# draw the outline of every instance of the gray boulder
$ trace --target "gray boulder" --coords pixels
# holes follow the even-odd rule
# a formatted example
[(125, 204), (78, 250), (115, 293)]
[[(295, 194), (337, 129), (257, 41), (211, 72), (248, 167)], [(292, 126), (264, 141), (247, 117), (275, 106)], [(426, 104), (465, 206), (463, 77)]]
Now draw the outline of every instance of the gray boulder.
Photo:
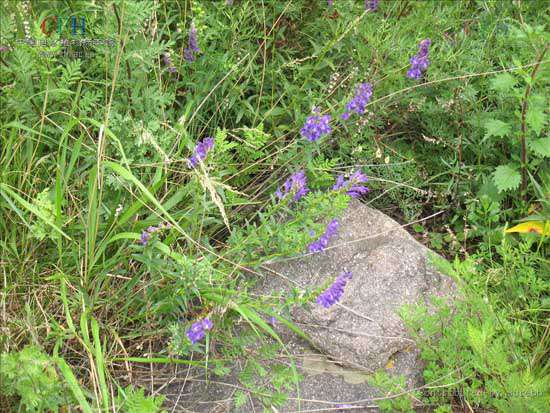
[[(261, 270), (264, 276), (253, 289), (256, 295), (267, 295), (279, 292), (285, 293), (296, 287), (304, 290), (330, 284), (343, 270), (352, 271), (352, 278), (347, 284), (340, 303), (327, 309), (315, 303), (291, 310), (292, 321), (308, 335), (312, 342), (306, 342), (278, 322), (275, 328), (282, 338), (288, 352), (292, 355), (303, 378), (297, 391), (290, 391), (287, 403), (276, 411), (286, 413), (304, 411), (345, 411), (348, 404), (353, 406), (352, 412), (366, 412), (377, 411), (376, 400), (389, 396), (368, 383), (368, 379), (377, 369), (385, 369), (390, 375), (403, 375), (406, 379), (406, 391), (421, 386), (423, 367), (413, 340), (409, 337), (398, 312), (403, 305), (417, 303), (428, 303), (431, 295), (454, 297), (455, 285), (451, 279), (438, 273), (430, 264), (430, 251), (411, 236), (388, 216), (353, 200), (341, 219), (339, 233), (324, 252), (273, 261), (264, 265)], [(236, 389), (244, 389), (238, 379), (244, 360), (235, 360), (231, 374), (217, 379), (205, 377), (202, 371), (193, 370), (163, 389), (175, 411), (212, 412), (245, 412), (262, 411), (261, 403), (253, 392), (248, 395), (245, 405), (238, 408), (233, 404)], [(288, 353), (281, 351), (280, 357), (266, 363), (266, 368), (281, 361), (288, 363)]]
[[(429, 303), (429, 296), (451, 296), (455, 288), (452, 280), (438, 273), (430, 263), (430, 251), (411, 236), (396, 222), (384, 214), (354, 200), (340, 219), (340, 231), (325, 251), (296, 258), (289, 258), (267, 263), (264, 268), (266, 276), (257, 288), (257, 292), (288, 291), (291, 287), (310, 288), (326, 285), (344, 270), (352, 271), (352, 278), (347, 284), (340, 303), (327, 309), (315, 303), (292, 311), (292, 320), (307, 333), (318, 350), (342, 364), (372, 372), (385, 367), (396, 353), (414, 351), (414, 343), (409, 336), (397, 312), (406, 304)], [(415, 366), (416, 372), (411, 371), (409, 375), (418, 375), (421, 366)]]

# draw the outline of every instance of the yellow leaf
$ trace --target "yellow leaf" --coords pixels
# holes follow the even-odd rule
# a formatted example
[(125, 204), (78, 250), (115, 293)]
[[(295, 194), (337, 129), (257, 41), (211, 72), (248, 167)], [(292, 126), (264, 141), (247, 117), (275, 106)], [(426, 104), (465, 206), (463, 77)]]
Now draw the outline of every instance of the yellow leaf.
[(394, 361), (390, 359), (387, 363), (385, 367), (387, 369), (392, 369), (394, 366)]
[(544, 236), (550, 235), (550, 221), (543, 222), (541, 221), (528, 221), (519, 224), (513, 227), (506, 230), (505, 233), (515, 233), (513, 232), (522, 233), (536, 233), (540, 235), (546, 235)]

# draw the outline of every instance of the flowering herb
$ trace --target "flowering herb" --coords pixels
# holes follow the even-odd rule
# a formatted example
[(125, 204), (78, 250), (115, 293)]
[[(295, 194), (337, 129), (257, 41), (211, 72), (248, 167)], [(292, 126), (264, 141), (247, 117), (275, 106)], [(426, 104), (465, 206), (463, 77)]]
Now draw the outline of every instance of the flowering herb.
[(368, 11), (375, 11), (377, 10), (379, 1), (377, 0), (365, 0), (365, 9)]
[(346, 107), (346, 111), (342, 114), (341, 119), (345, 120), (349, 119), (352, 111), (360, 115), (364, 114), (366, 110), (366, 106), (370, 100), (373, 92), (372, 87), (370, 83), (362, 83), (357, 86), (356, 90), (355, 95), (351, 101), (347, 103)]
[(334, 1), (335, 0), (327, 0), (327, 3), (328, 7), (333, 7)]
[(427, 69), (430, 63), (428, 57), (429, 53), (429, 49), (431, 42), (429, 38), (421, 41), (419, 45), (419, 51), (415, 56), (411, 57), (410, 62), (411, 66), (407, 72), (407, 77), (418, 80)]
[(192, 62), (196, 59), (194, 53), (201, 52), (198, 46), (197, 33), (194, 23), (192, 23), (189, 32), (188, 43), (188, 47), (184, 51), (184, 57), (188, 62)]
[(177, 72), (177, 70), (173, 64), (170, 55), (171, 54), (167, 52), (162, 55), (162, 59), (164, 64), (167, 68), (167, 71), (171, 73), (173, 73)]
[(327, 247), (330, 240), (333, 237), (337, 234), (339, 228), (339, 224), (338, 220), (334, 219), (327, 225), (325, 232), (319, 237), (319, 239), (309, 244), (308, 249), (309, 253), (321, 252)]
[(161, 224), (157, 227), (153, 226), (150, 226), (141, 233), (140, 240), (138, 241), (141, 245), (146, 246), (150, 240), (152, 235), (162, 230), (167, 229), (169, 229), (173, 226), (169, 223), (164, 223), (162, 224)]
[(302, 136), (310, 141), (316, 141), (324, 135), (328, 135), (332, 132), (332, 128), (330, 127), (331, 115), (320, 115), (318, 109), (313, 109), (314, 115), (307, 118), (305, 123), (300, 132)]
[(205, 331), (212, 329), (213, 323), (207, 318), (196, 322), (192, 324), (191, 328), (187, 331), (186, 335), (190, 340), (192, 344), (194, 344), (201, 340), (205, 337)]
[(340, 300), (344, 292), (344, 289), (347, 283), (352, 277), (352, 273), (344, 271), (335, 281), (330, 287), (318, 296), (316, 302), (326, 308), (330, 307)]
[(208, 152), (213, 148), (214, 144), (214, 139), (210, 137), (206, 137), (202, 142), (200, 140), (197, 144), (194, 150), (194, 154), (188, 159), (188, 164), (190, 168), (195, 168), (199, 162), (204, 160), (207, 156)]
[(281, 200), (285, 198), (290, 194), (293, 194), (293, 200), (297, 201), (308, 193), (309, 191), (307, 187), (307, 178), (304, 171), (298, 171), (290, 176), (285, 182), (282, 187), (278, 189), (275, 193), (276, 197)]
[(332, 189), (338, 191), (344, 189), (348, 195), (353, 198), (357, 198), (362, 195), (368, 192), (370, 190), (365, 186), (361, 184), (368, 182), (368, 177), (359, 170), (353, 173), (347, 181), (345, 179), (343, 174), (338, 176), (335, 184)]

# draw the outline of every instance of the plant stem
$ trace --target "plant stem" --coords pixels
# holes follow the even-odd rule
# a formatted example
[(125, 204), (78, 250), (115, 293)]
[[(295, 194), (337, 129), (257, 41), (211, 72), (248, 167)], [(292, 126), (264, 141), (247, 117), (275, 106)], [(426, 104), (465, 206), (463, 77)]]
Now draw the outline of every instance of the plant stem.
[(528, 99), (531, 93), (532, 85), (537, 72), (544, 57), (548, 49), (548, 45), (546, 45), (544, 49), (540, 54), (534, 67), (531, 73), (531, 80), (528, 84), (522, 101), (521, 118), (521, 134), (520, 138), (521, 144), (521, 176), (522, 180), (521, 187), (521, 191), (524, 197), (526, 196), (527, 182), (527, 161), (526, 138), (526, 115), (528, 107)]

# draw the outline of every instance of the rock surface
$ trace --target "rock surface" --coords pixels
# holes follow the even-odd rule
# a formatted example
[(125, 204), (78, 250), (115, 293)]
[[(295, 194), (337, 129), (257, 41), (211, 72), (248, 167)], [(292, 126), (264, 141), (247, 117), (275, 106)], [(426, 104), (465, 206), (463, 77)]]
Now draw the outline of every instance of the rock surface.
[(257, 290), (265, 293), (282, 290), (287, 291), (292, 283), (302, 288), (314, 288), (328, 284), (344, 270), (351, 271), (353, 277), (347, 284), (340, 303), (327, 309), (313, 302), (306, 308), (298, 308), (293, 311), (292, 318), (310, 337), (319, 350), (342, 363), (354, 367), (359, 367), (371, 372), (384, 367), (392, 355), (408, 349), (414, 344), (408, 336), (398, 312), (405, 304), (428, 303), (430, 295), (445, 296), (454, 289), (454, 284), (450, 278), (440, 275), (429, 263), (429, 250), (417, 241), (389, 217), (356, 201), (352, 202), (340, 220), (340, 232), (324, 252), (309, 255), (299, 258), (285, 259), (267, 265), (268, 275)]
[[(276, 327), (291, 354), (295, 357), (300, 374), (304, 377), (299, 386), (299, 393), (291, 390), (288, 402), (276, 411), (288, 413), (302, 411), (340, 411), (340, 405), (354, 405), (353, 412), (377, 411), (374, 398), (384, 395), (367, 383), (367, 377), (378, 369), (385, 369), (391, 374), (405, 376), (407, 389), (411, 389), (422, 385), (422, 366), (417, 351), (397, 313), (404, 304), (428, 303), (430, 295), (451, 297), (455, 288), (453, 281), (435, 271), (429, 263), (429, 250), (414, 239), (391, 218), (356, 201), (352, 202), (340, 220), (340, 231), (324, 252), (267, 263), (262, 270), (265, 276), (255, 288), (256, 294), (270, 294), (280, 291), (286, 292), (295, 286), (303, 289), (329, 285), (343, 270), (352, 271), (353, 277), (347, 284), (340, 303), (327, 309), (315, 303), (294, 309), (291, 315), (294, 323), (307, 333), (313, 344), (313, 348), (281, 324)], [(264, 411), (252, 393), (244, 405), (238, 409), (232, 403), (236, 389), (242, 389), (237, 376), (243, 365), (236, 360), (232, 373), (224, 378), (206, 381), (195, 371), (183, 384), (168, 386), (167, 390), (180, 395), (174, 411), (217, 412), (243, 412)], [(169, 392), (165, 394), (174, 402)]]

